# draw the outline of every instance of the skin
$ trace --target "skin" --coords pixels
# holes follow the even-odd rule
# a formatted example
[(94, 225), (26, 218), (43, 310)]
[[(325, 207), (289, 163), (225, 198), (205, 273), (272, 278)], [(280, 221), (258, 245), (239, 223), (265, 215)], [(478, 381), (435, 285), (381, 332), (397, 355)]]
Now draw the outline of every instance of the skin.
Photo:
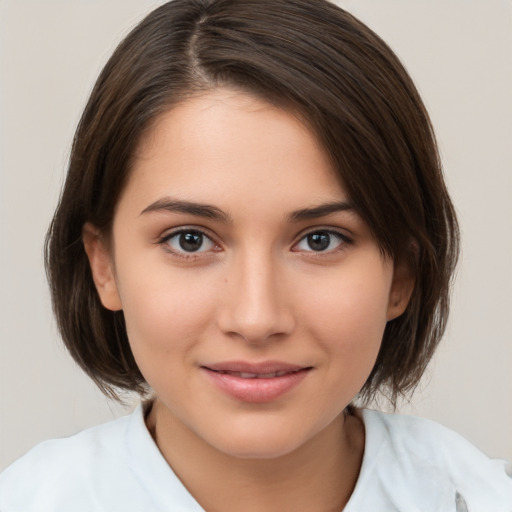
[[(180, 104), (160, 117), (137, 151), (133, 171), (117, 206), (110, 245), (104, 243), (100, 233), (89, 223), (84, 229), (84, 241), (99, 295), (105, 308), (124, 311), (129, 339), (137, 364), (157, 396), (146, 422), (164, 457), (202, 506), (209, 511), (244, 510), (340, 510), (348, 500), (358, 477), (364, 448), (364, 428), (357, 416), (345, 417), (344, 410), (364, 384), (376, 360), (386, 322), (404, 312), (412, 286), (382, 253), (364, 221), (350, 206), (350, 201), (317, 139), (295, 116), (245, 93), (220, 88)], [(290, 391), (266, 403), (250, 403), (225, 393), (205, 375), (204, 365), (233, 360), (256, 362), (276, 360), (309, 368), (306, 377)], [(195, 252), (181, 248), (179, 229), (193, 235), (203, 231), (202, 246)], [(218, 217), (205, 216), (203, 211), (176, 210), (176, 201), (213, 206)], [(311, 213), (311, 209), (329, 203), (345, 204), (341, 210)], [(323, 251), (311, 243), (313, 232), (329, 243)], [(309, 208), (309, 215), (292, 214)]]

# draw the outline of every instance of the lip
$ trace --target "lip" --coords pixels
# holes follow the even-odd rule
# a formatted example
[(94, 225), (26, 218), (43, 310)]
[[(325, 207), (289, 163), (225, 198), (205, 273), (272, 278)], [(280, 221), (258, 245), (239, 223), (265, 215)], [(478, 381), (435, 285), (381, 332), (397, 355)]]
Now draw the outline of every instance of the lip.
[(203, 365), (200, 368), (205, 374), (221, 391), (238, 400), (250, 403), (263, 403), (275, 400), (289, 392), (301, 383), (311, 371), (313, 367), (297, 365), (278, 361), (267, 361), (256, 363), (241, 361), (230, 361)]

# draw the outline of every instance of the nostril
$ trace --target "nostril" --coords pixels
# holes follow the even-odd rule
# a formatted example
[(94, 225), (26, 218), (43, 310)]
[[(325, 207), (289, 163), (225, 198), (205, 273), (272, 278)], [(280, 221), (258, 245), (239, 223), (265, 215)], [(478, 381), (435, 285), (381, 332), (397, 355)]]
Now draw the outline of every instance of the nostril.
[(245, 305), (235, 305), (233, 308), (227, 307), (219, 316), (218, 326), (223, 333), (230, 338), (242, 340), (250, 344), (257, 344), (280, 341), (287, 337), (293, 330), (295, 325), (291, 314), (287, 311), (282, 310), (277, 307), (265, 309), (250, 309), (243, 306)]
[(294, 329), (295, 323), (293, 313), (286, 299), (283, 295), (281, 279), (276, 275), (277, 271), (274, 262), (264, 260), (269, 257), (261, 254), (257, 256), (251, 253), (248, 257), (240, 258), (239, 262), (232, 270), (229, 276), (224, 276), (224, 281), (229, 283), (218, 305), (217, 324), (223, 334), (233, 339), (238, 339), (254, 345), (282, 340)]

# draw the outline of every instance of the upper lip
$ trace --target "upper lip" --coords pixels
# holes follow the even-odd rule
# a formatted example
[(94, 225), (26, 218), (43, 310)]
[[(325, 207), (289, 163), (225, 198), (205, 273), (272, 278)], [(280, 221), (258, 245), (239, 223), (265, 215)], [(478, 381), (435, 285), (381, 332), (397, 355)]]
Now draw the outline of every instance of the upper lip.
[(245, 361), (227, 361), (202, 365), (203, 368), (218, 372), (236, 372), (252, 374), (268, 374), (280, 372), (291, 373), (301, 370), (310, 368), (312, 367), (299, 365), (278, 361), (249, 362)]

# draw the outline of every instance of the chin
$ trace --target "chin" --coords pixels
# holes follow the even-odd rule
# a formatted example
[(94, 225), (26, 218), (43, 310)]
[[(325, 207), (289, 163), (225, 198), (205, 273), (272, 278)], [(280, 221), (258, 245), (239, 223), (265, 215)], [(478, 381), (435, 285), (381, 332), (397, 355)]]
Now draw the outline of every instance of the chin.
[(253, 460), (257, 459), (262, 460), (270, 460), (285, 456), (291, 453), (300, 446), (300, 443), (292, 444), (289, 441), (285, 442), (269, 442), (266, 435), (257, 440), (251, 439), (247, 439), (238, 443), (231, 443), (218, 447), (224, 454), (234, 458), (240, 459)]
[(310, 439), (305, 432), (298, 432), (296, 428), (293, 431), (286, 428), (281, 428), (277, 425), (267, 426), (259, 426), (256, 422), (247, 429), (240, 425), (226, 430), (225, 435), (217, 436), (216, 440), (209, 436), (204, 440), (219, 451), (229, 456), (240, 459), (273, 459), (285, 456), (293, 452), (305, 444)]

